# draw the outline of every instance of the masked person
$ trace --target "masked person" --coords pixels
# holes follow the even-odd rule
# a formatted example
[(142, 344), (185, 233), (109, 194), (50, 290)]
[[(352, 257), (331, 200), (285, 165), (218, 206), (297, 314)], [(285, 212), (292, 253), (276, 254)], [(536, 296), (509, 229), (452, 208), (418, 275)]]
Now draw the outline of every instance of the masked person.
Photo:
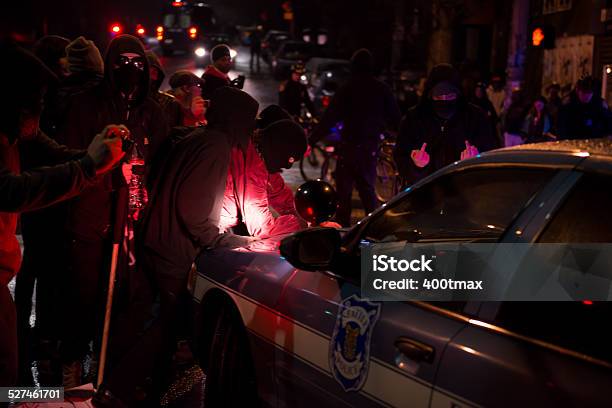
[(160, 89), (165, 77), (165, 72), (158, 57), (153, 51), (147, 50), (146, 52), (146, 56), (149, 63), (150, 87), (150, 95), (160, 106), (165, 115), (166, 120), (169, 128), (172, 128), (176, 126), (183, 126), (183, 110), (181, 105), (174, 95), (160, 90)]
[(394, 151), (394, 159), (406, 184), (411, 184), (455, 161), (476, 156), (480, 152), (488, 151), (497, 147), (498, 143), (487, 115), (483, 110), (467, 101), (461, 92), (459, 72), (449, 64), (440, 64), (431, 70), (426, 84), (424, 97), (418, 105), (410, 109), (402, 121), (396, 147)]
[[(121, 140), (111, 136), (108, 128), (103, 128), (93, 139), (85, 151), (70, 150), (54, 142), (40, 131), (39, 124), (45, 89), (57, 80), (54, 74), (39, 60), (30, 53), (14, 45), (0, 44), (0, 53), (6, 58), (6, 62), (0, 65), (0, 76), (11, 79), (3, 89), (13, 96), (0, 101), (0, 184), (0, 334), (0, 383), (4, 386), (12, 386), (17, 384), (17, 361), (16, 316), (15, 307), (7, 285), (19, 269), (21, 260), (21, 250), (15, 234), (19, 212), (35, 210), (75, 196), (93, 182), (96, 173), (102, 174), (107, 171), (122, 158)], [(21, 173), (22, 166), (28, 166), (29, 171)]]
[[(142, 334), (144, 321), (138, 324), (132, 319), (118, 318), (123, 324), (116, 329), (116, 341), (109, 352), (109, 356), (121, 356), (120, 361), (112, 365), (104, 383), (94, 398), (94, 406), (118, 408), (134, 402), (147, 377), (165, 371), (154, 365), (161, 360), (167, 362), (175, 349), (175, 339), (182, 301), (185, 297), (188, 273), (197, 255), (202, 249), (220, 246), (235, 247), (245, 245), (253, 241), (251, 237), (240, 237), (229, 234), (219, 234), (218, 224), (223, 201), (231, 149), (237, 146), (248, 146), (254, 128), (258, 105), (247, 93), (225, 86), (212, 95), (207, 128), (198, 128), (181, 140), (168, 152), (150, 197), (150, 205), (144, 215), (142, 226), (143, 232), (142, 264), (143, 270), (152, 286), (149, 291), (142, 290), (138, 293), (143, 299), (133, 303), (131, 308), (150, 310), (155, 298), (159, 298), (159, 310)], [(158, 388), (149, 393), (148, 399), (156, 400), (154, 393), (163, 391)], [(139, 314), (127, 309), (124, 314), (129, 316)]]
[(611, 114), (607, 106), (602, 99), (596, 92), (595, 82), (591, 76), (586, 76), (577, 81), (575, 89), (570, 95), (569, 102), (560, 108), (558, 118), (558, 127), (559, 139), (586, 139), (606, 137), (612, 134), (612, 123)]
[(341, 133), (341, 141), (338, 148), (339, 157), (335, 174), (339, 205), (337, 216), (338, 222), (344, 226), (350, 226), (353, 184), (355, 184), (366, 212), (372, 212), (378, 205), (375, 190), (377, 153), (381, 133), (386, 130), (396, 131), (400, 119), (400, 112), (393, 93), (388, 86), (374, 77), (374, 63), (372, 54), (366, 48), (355, 52), (351, 60), (351, 78), (340, 87), (332, 99), (318, 126), (310, 137), (309, 143), (313, 144), (326, 137), (338, 122), (343, 122)]
[[(96, 132), (107, 123), (124, 123), (130, 131), (133, 145), (123, 166), (124, 174), (119, 170), (101, 179), (83, 194), (70, 202), (69, 215), (66, 222), (67, 246), (66, 254), (67, 274), (63, 299), (66, 309), (65, 317), (69, 317), (62, 326), (61, 346), (60, 352), (63, 363), (64, 387), (81, 384), (82, 362), (89, 350), (89, 341), (94, 340), (94, 358), (99, 345), (101, 322), (103, 312), (105, 283), (103, 278), (108, 271), (115, 220), (126, 217), (125, 235), (121, 243), (122, 250), (118, 268), (120, 289), (129, 290), (130, 271), (135, 267), (134, 238), (134, 226), (140, 212), (146, 205), (147, 193), (145, 186), (149, 163), (168, 132), (165, 119), (160, 107), (149, 95), (149, 66), (141, 42), (131, 35), (121, 35), (111, 40), (105, 56), (105, 78), (99, 85), (73, 97), (70, 106), (69, 115), (58, 137), (71, 147), (80, 148), (88, 143), (87, 132)], [(88, 374), (90, 378), (95, 376), (96, 362), (95, 358)]]
[(204, 81), (190, 71), (184, 70), (179, 70), (170, 77), (169, 82), (171, 89), (170, 94), (174, 96), (181, 106), (183, 120), (181, 126), (203, 126), (206, 122), (205, 116), (206, 110), (206, 102), (202, 97), (202, 89), (204, 85)]
[(308, 89), (306, 85), (301, 83), (301, 78), (305, 72), (305, 67), (301, 64), (296, 64), (291, 67), (291, 75), (289, 80), (282, 82), (279, 88), (279, 105), (293, 116), (298, 117), (302, 115), (302, 109), (305, 109), (313, 115), (315, 115), (316, 111), (308, 93)]
[(213, 92), (219, 88), (225, 86), (233, 86), (240, 89), (243, 89), (244, 79), (242, 75), (231, 81), (228, 75), (232, 67), (232, 60), (230, 47), (224, 44), (220, 44), (211, 49), (211, 57), (212, 65), (209, 65), (204, 72), (201, 78), (204, 82), (204, 86), (202, 88), (202, 95), (204, 99), (209, 100)]

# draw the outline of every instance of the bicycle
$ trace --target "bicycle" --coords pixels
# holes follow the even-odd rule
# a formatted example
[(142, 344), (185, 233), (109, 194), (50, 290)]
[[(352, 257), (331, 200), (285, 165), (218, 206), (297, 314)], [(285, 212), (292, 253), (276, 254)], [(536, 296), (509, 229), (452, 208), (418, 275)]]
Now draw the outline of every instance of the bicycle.
[[(307, 181), (318, 178), (334, 185), (334, 176), (337, 157), (334, 145), (324, 145), (318, 144), (311, 147), (311, 153), (300, 161), (300, 172), (304, 180)], [(317, 171), (317, 167), (319, 167), (319, 163), (321, 163), (321, 168)]]

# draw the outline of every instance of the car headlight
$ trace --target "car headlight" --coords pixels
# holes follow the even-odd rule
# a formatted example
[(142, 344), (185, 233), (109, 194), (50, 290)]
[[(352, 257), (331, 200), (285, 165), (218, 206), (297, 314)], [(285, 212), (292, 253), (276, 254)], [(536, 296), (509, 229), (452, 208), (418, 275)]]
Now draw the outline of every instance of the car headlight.
[(206, 52), (204, 48), (202, 47), (197, 47), (194, 52), (197, 57), (201, 58), (205, 56), (206, 54)]
[(237, 55), (237, 51), (233, 49), (230, 49), (230, 58), (232, 59), (236, 58)]

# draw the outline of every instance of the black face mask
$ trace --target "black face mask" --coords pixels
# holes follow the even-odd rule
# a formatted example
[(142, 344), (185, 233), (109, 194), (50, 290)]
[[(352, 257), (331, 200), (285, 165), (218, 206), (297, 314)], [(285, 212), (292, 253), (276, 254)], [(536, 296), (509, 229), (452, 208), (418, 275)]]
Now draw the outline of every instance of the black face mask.
[(442, 100), (440, 101), (432, 101), (434, 110), (436, 115), (441, 118), (446, 119), (450, 119), (455, 113), (457, 108), (457, 104), (456, 100)]
[(124, 64), (113, 70), (116, 86), (126, 96), (132, 96), (139, 88), (143, 79), (144, 71), (136, 67), (132, 64)]

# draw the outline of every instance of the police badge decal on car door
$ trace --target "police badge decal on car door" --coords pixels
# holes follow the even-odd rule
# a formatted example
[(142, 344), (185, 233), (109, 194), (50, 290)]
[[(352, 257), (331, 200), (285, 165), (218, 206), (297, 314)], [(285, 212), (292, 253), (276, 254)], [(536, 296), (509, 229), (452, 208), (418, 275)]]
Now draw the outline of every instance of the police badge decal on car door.
[(374, 327), (380, 316), (381, 304), (368, 301), (352, 295), (341, 302), (330, 344), (329, 353), (329, 364), (334, 377), (341, 385), (345, 391), (357, 391), (361, 389), (367, 377), (369, 366), (370, 343)]

